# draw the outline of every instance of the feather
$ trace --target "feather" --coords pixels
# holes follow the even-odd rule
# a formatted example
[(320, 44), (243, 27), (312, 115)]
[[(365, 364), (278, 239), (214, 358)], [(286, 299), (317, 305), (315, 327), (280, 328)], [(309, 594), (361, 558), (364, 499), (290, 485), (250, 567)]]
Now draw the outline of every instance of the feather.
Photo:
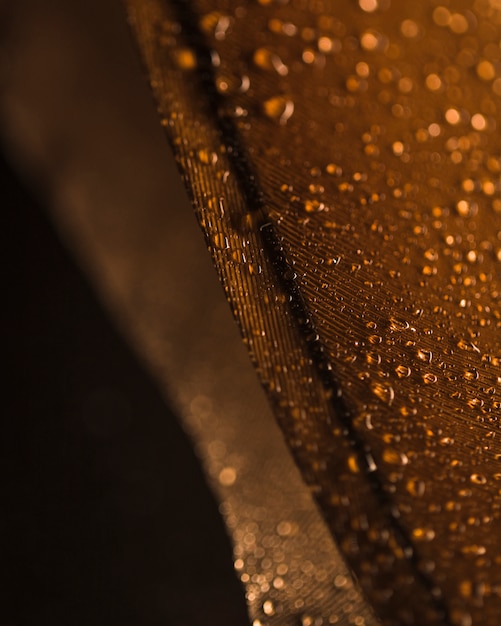
[(226, 295), (287, 442), (365, 596), (384, 624), (495, 625), (501, 612), (500, 367), (501, 158), (497, 130), (501, 92), (499, 41), (501, 12), (494, 1), (455, 11), (432, 2), (391, 4), (382, 0), (351, 2), (261, 1), (243, 4), (222, 1), (128, 0), (130, 19), (140, 45), (167, 132)]

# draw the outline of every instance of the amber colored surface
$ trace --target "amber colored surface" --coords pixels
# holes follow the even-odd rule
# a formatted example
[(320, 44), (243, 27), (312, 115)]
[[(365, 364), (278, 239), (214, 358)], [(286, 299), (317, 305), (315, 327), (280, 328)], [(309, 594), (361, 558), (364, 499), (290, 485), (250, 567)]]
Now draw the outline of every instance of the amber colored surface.
[(454, 624), (462, 626), (497, 625), (501, 608), (501, 448), (498, 440), (501, 384), (500, 305), (501, 222), (499, 125), (501, 8), (492, 0), (464, 3), (358, 1), (166, 2), (129, 0), (130, 13), (150, 74), (166, 128), (188, 186), (230, 304), (290, 446), (368, 600), (385, 624)]

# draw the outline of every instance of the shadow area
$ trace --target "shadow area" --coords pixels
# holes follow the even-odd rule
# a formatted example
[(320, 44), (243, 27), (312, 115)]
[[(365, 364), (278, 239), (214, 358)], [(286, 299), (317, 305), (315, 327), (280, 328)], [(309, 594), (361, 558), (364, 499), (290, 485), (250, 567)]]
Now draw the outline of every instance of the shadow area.
[(157, 388), (105, 314), (83, 276), (64, 249), (40, 207), (3, 158), (0, 165), (3, 212), (2, 244), (4, 248), (2, 326), (4, 363), (8, 372), (3, 394), (0, 490), (0, 565), (3, 582), (0, 626), (108, 626), (117, 625), (232, 626), (248, 623), (243, 592), (232, 568), (231, 549), (217, 507), (208, 489), (190, 443)]

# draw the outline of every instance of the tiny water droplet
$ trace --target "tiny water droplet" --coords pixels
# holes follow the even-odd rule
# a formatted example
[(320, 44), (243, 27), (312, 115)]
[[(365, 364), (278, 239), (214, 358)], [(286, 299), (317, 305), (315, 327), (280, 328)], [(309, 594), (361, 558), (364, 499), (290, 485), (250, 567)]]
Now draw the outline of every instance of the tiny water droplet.
[(405, 378), (410, 376), (411, 372), (411, 368), (402, 364), (400, 364), (395, 368), (395, 372), (396, 372), (398, 377), (401, 378)]
[(180, 48), (175, 51), (174, 55), (175, 61), (178, 67), (183, 70), (194, 70), (197, 66), (197, 58), (195, 53), (192, 49), (188, 48)]
[(229, 243), (228, 238), (220, 233), (217, 233), (212, 237), (212, 241), (215, 247), (219, 249), (228, 249), (229, 247)]
[(319, 201), (320, 200), (306, 200), (304, 203), (304, 208), (307, 213), (313, 213), (322, 211), (326, 208), (325, 207), (324, 203)]
[(474, 473), (470, 475), (470, 481), (475, 484), (482, 485), (487, 483), (487, 479), (484, 475), (476, 473)]
[(293, 114), (294, 110), (294, 105), (293, 101), (283, 96), (275, 96), (265, 101), (263, 105), (263, 109), (266, 116), (272, 119), (278, 120), (280, 125), (285, 125)]
[(211, 152), (204, 148), (205, 149), (200, 149), (197, 153), (198, 160), (204, 164), (215, 164), (218, 160), (218, 156), (215, 152)]
[(479, 375), (478, 371), (474, 368), (466, 370), (465, 369), (463, 376), (465, 380), (473, 381), (474, 380), (478, 380), (479, 376)]
[(433, 356), (432, 352), (427, 350), (418, 349), (417, 352), (417, 357), (422, 361), (429, 363), (431, 363)]
[(409, 324), (406, 320), (404, 320), (398, 319), (394, 317), (390, 317), (390, 329), (395, 332), (400, 332), (408, 329), (410, 325)]
[(281, 76), (286, 76), (289, 70), (278, 55), (267, 48), (261, 47), (254, 52), (253, 59), (254, 64), (261, 69), (270, 70), (274, 70)]
[(334, 163), (329, 163), (326, 167), (326, 172), (331, 175), (341, 176), (343, 172), (342, 168), (338, 165)]
[(237, 473), (234, 467), (224, 467), (220, 472), (218, 477), (220, 484), (226, 487), (232, 486), (236, 481), (237, 477)]
[(275, 614), (275, 608), (273, 602), (270, 600), (266, 600), (263, 604), (263, 611), (266, 615), (270, 616)]
[(435, 533), (432, 529), (419, 527), (412, 530), (412, 538), (417, 541), (432, 541), (435, 537)]
[(386, 463), (394, 465), (405, 465), (409, 462), (408, 458), (406, 454), (395, 449), (391, 447), (387, 447), (383, 452), (382, 458)]
[(355, 455), (350, 455), (347, 462), (348, 466), (348, 467), (352, 473), (357, 474), (361, 471), (360, 470), (357, 458)]
[(423, 376), (423, 380), (425, 384), (433, 384), (437, 382), (437, 377), (435, 374), (431, 373), (425, 373)]
[(371, 391), (381, 400), (390, 406), (393, 402), (394, 398), (394, 390), (392, 386), (386, 383), (375, 382), (371, 384)]
[(408, 480), (406, 484), (406, 489), (411, 496), (417, 497), (421, 497), (424, 495), (426, 487), (425, 483), (423, 481), (416, 478)]
[(214, 36), (216, 40), (220, 41), (225, 39), (228, 30), (231, 24), (232, 19), (230, 16), (218, 11), (214, 11), (203, 16), (200, 21), (200, 25), (201, 29), (205, 34)]
[(454, 609), (451, 613), (451, 621), (454, 626), (472, 626), (473, 621), (472, 620), (471, 614), (465, 611), (457, 609)]

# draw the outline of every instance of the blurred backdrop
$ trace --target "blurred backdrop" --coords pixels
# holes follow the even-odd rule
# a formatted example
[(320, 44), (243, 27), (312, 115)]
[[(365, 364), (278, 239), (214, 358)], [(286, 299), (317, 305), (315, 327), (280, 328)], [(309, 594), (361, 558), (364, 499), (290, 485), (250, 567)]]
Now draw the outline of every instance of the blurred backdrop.
[[(161, 245), (149, 222), (137, 219), (137, 229), (119, 228), (126, 220), (109, 221), (112, 210), (125, 217), (143, 204), (167, 228), (175, 227), (175, 210), (192, 213), (165, 144), (120, 1), (18, 0), (0, 5), (1, 148), (0, 181), (2, 211), (3, 285), (2, 325), (4, 362), (0, 492), (0, 567), (2, 582), (0, 625), (147, 625), (246, 624), (244, 594), (234, 573), (229, 540), (190, 443), (170, 407), (168, 399), (117, 330), (117, 320), (106, 311), (67, 248), (83, 247), (74, 229), (93, 228), (82, 207), (89, 207), (100, 226), (125, 253), (107, 277), (119, 291), (123, 275), (130, 271), (127, 246), (145, 256), (144, 242)], [(88, 273), (104, 270), (92, 268), (92, 253), (81, 248), (77, 256)], [(71, 207), (74, 222), (65, 219)]]

